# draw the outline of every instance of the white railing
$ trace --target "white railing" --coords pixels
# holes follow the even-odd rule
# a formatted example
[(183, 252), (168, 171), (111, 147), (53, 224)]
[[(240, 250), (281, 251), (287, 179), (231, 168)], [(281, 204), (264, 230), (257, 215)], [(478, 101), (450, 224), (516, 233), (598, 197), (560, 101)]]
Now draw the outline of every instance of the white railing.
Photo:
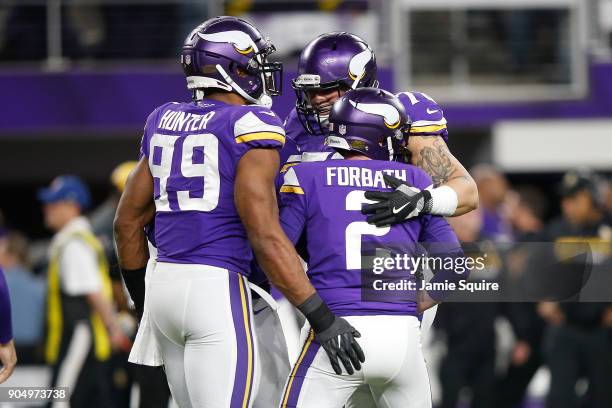
[[(391, 40), (391, 48), (396, 52), (393, 64), (396, 82), (398, 88), (422, 87), (445, 101), (487, 100), (562, 99), (583, 96), (587, 89), (588, 80), (589, 28), (594, 16), (588, 15), (592, 1), (587, 0), (392, 0), (387, 3), (387, 13), (391, 18), (388, 36)], [(567, 51), (566, 67), (558, 67), (567, 70), (568, 74), (567, 80), (557, 84), (548, 84), (540, 82), (526, 83), (496, 83), (478, 84), (471, 72), (474, 66), (465, 50), (469, 47), (467, 12), (492, 11), (502, 12), (515, 10), (555, 10), (566, 11), (568, 18), (565, 26), (560, 30), (566, 33), (565, 38), (556, 38), (557, 43), (549, 46), (559, 48), (561, 52)], [(418, 12), (448, 12), (450, 16), (450, 71), (446, 77), (439, 76), (440, 85), (425, 82), (414, 73), (415, 62), (420, 56), (414, 54), (414, 38), (415, 34), (411, 16)]]
[[(291, 8), (292, 2), (287, 0), (255, 0), (245, 14), (271, 36), (279, 49), (279, 55), (283, 60), (295, 56), (303, 44), (320, 32), (343, 30), (355, 32), (368, 40), (376, 51), (380, 66), (393, 66), (397, 89), (423, 89), (446, 101), (461, 100), (563, 99), (579, 97), (586, 92), (588, 80), (588, 57), (609, 58), (612, 27), (612, 0), (362, 0), (367, 6), (367, 10), (359, 13), (333, 13), (317, 11), (315, 0), (310, 11), (295, 11)], [(478, 55), (474, 55), (473, 41), (487, 42), (485, 36), (492, 36), (493, 30), (479, 32), (477, 38), (470, 30), (474, 12), (486, 11), (504, 13), (523, 10), (565, 10), (563, 21), (551, 22), (559, 25), (558, 37), (548, 39), (547, 52), (559, 52), (562, 56), (553, 68), (566, 72), (568, 77), (553, 83), (546, 83), (546, 65), (537, 67), (544, 73), (513, 76), (502, 70), (483, 73), (478, 71)], [(44, 6), (46, 19), (46, 51), (44, 67), (50, 70), (62, 70), (68, 66), (64, 24), (68, 7), (75, 5), (97, 7), (113, 6), (113, 10), (146, 5), (205, 5), (205, 14), (210, 16), (224, 14), (227, 1), (215, 0), (0, 0), (0, 10), (18, 6)], [(420, 15), (443, 16), (444, 25), (421, 23), (414, 19)], [(176, 25), (177, 39), (187, 28), (170, 19), (162, 24)], [(258, 12), (259, 6), (272, 4), (282, 11)], [(481, 49), (504, 48), (509, 44), (491, 42)], [(421, 72), (429, 66), (422, 62), (428, 58), (433, 72)], [(498, 54), (514, 57), (511, 51), (500, 49)], [(110, 32), (116, 38), (122, 32)], [(147, 22), (133, 21), (134, 25)], [(287, 11), (282, 10), (283, 5), (287, 5)], [(526, 48), (534, 50), (527, 42)], [(432, 48), (422, 47), (430, 43)], [(132, 61), (138, 57), (128, 56)], [(120, 51), (117, 55), (128, 54)]]

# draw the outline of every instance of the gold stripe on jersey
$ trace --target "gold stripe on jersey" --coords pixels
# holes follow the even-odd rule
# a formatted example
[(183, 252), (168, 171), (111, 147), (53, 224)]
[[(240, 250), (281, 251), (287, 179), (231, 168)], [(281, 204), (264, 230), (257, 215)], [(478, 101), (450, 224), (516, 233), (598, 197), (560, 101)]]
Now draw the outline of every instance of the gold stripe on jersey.
[(304, 193), (303, 189), (301, 187), (297, 186), (283, 185), (280, 190), (281, 193), (291, 193), (303, 195)]
[(277, 141), (284, 144), (285, 140), (285, 136), (283, 134), (272, 132), (266, 131), (261, 132), (256, 132), (243, 134), (235, 137), (236, 142), (239, 143), (248, 142), (256, 140), (272, 140)]
[(280, 173), (285, 173), (291, 167), (296, 165), (300, 163), (301, 162), (295, 162), (293, 163), (287, 163), (281, 168)]
[(441, 130), (446, 129), (447, 125), (434, 125), (430, 126), (426, 126), (414, 127), (416, 126), (411, 127), (410, 132), (411, 133), (429, 133), (441, 131)]

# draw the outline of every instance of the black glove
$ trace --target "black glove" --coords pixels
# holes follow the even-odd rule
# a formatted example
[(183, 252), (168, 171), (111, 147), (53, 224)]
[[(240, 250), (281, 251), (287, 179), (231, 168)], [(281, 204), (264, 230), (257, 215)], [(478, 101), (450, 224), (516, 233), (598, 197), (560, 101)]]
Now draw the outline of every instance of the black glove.
[(135, 310), (139, 322), (142, 318), (144, 308), (145, 288), (145, 284), (146, 266), (138, 269), (130, 270), (120, 268), (120, 271), (129, 294), (134, 304)]
[(365, 357), (361, 348), (355, 339), (361, 336), (359, 332), (354, 328), (344, 319), (336, 316), (331, 311), (319, 296), (315, 293), (297, 308), (306, 316), (315, 334), (315, 339), (324, 349), (336, 374), (342, 374), (342, 369), (338, 361), (341, 361), (348, 374), (354, 374), (354, 369), (361, 370), (361, 363), (365, 361)]
[(431, 211), (432, 202), (431, 193), (427, 190), (420, 190), (407, 184), (408, 183), (384, 173), (383, 177), (387, 185), (395, 189), (391, 192), (365, 191), (365, 198), (371, 200), (376, 201), (376, 203), (364, 205), (361, 212), (365, 215), (369, 215), (366, 221), (379, 227), (400, 223), (406, 220)]

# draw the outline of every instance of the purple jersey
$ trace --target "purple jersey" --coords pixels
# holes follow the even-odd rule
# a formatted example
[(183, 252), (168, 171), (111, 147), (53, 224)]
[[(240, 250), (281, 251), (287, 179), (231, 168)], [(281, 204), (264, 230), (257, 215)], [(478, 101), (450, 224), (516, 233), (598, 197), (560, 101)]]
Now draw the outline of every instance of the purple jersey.
[(295, 108), (293, 108), (285, 120), (284, 125), (288, 139), (295, 141), (300, 152), (335, 152), (335, 150), (324, 144), (327, 134), (321, 135), (311, 135), (305, 130), (298, 116)]
[(410, 131), (410, 135), (417, 136), (434, 135), (441, 136), (448, 143), (448, 134), (447, 123), (442, 108), (431, 97), (424, 93), (418, 92), (402, 92), (395, 95), (399, 98), (412, 122)]
[[(415, 136), (434, 135), (438, 135), (448, 142), (448, 136), (447, 123), (442, 109), (433, 99), (426, 94), (419, 92), (403, 92), (396, 95), (399, 98), (412, 122), (410, 134)], [(335, 150), (324, 144), (327, 135), (311, 135), (307, 133), (298, 117), (295, 109), (293, 109), (286, 118), (284, 125), (286, 130), (287, 138), (295, 141), (300, 152), (305, 156), (311, 153), (329, 152), (334, 154)], [(303, 161), (312, 161), (325, 160), (338, 157), (333, 157), (333, 155), (323, 156), (310, 156), (312, 157)]]
[(252, 254), (245, 231), (234, 204), (234, 179), (238, 162), (247, 151), (254, 148), (282, 148), (285, 138), (281, 120), (269, 109), (257, 105), (241, 106), (225, 104), (217, 101), (207, 100), (196, 103), (168, 103), (156, 109), (147, 119), (140, 152), (147, 158), (154, 181), (154, 197), (156, 208), (154, 237), (158, 252), (158, 261), (164, 262), (212, 265), (248, 275)]
[(360, 211), (363, 203), (367, 202), (364, 197), (364, 190), (389, 190), (383, 180), (383, 173), (388, 173), (420, 189), (424, 189), (432, 184), (428, 175), (419, 168), (401, 163), (369, 160), (332, 160), (334, 161), (302, 163), (292, 167), (285, 173), (285, 181), (281, 189), (281, 223), (290, 240), (295, 244), (302, 236), (306, 237), (308, 256), (308, 275), (313, 285), (333, 311), (341, 315), (371, 315), (382, 314), (417, 315), (415, 301), (393, 302), (379, 302), (361, 301), (361, 266), (362, 248), (387, 245), (404, 250), (408, 253), (414, 251), (414, 243), (425, 242), (441, 242), (459, 250), (460, 246), (452, 230), (444, 218), (426, 215), (389, 227), (378, 228), (367, 223)]
[(10, 341), (13, 337), (12, 329), (11, 306), (9, 295), (8, 287), (3, 270), (0, 267), (0, 343), (4, 344)]

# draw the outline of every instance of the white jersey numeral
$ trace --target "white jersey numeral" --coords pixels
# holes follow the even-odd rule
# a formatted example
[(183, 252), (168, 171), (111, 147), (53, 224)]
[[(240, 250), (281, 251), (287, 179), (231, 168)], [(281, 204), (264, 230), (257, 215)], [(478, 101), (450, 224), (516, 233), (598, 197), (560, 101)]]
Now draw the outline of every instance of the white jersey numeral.
[[(182, 210), (210, 211), (217, 207), (219, 199), (220, 189), (220, 181), (218, 163), (218, 141), (217, 137), (211, 134), (187, 135), (183, 144), (181, 166), (181, 172), (184, 177), (204, 177), (204, 190), (202, 198), (190, 198), (190, 191), (179, 191), (177, 194), (179, 205)], [(193, 164), (193, 153), (195, 147), (202, 147), (204, 156), (203, 164)]]
[[(361, 262), (362, 258), (361, 245), (361, 241), (362, 235), (367, 235), (382, 236), (386, 234), (390, 231), (390, 227), (377, 227), (364, 221), (355, 221), (348, 225), (345, 232), (345, 243), (346, 267), (348, 270), (355, 269), (361, 269), (362, 265)], [(365, 191), (355, 190), (347, 194), (346, 201), (346, 211), (361, 211), (362, 204), (375, 203), (365, 198)]]
[[(172, 164), (176, 141), (180, 138), (177, 136), (154, 134), (151, 139), (150, 145), (149, 166), (153, 177), (159, 179), (159, 192), (155, 200), (157, 212), (171, 211), (168, 194), (169, 180), (202, 177), (203, 183), (203, 197), (191, 197), (190, 190), (175, 190), (177, 194), (178, 211), (211, 211), (217, 207), (220, 193), (220, 181), (218, 161), (218, 138), (212, 133), (187, 135), (184, 139), (180, 157), (180, 174), (172, 174)], [(202, 163), (194, 163), (194, 152), (198, 148), (202, 150), (203, 159)], [(158, 164), (153, 164), (158, 155), (157, 150), (162, 154)]]
[[(175, 142), (179, 138), (176, 136), (154, 134), (150, 141), (149, 166), (153, 177), (159, 179), (159, 195), (155, 198), (155, 202), (157, 211), (170, 211), (170, 208), (167, 191), (167, 182), (170, 175)], [(157, 156), (158, 148), (161, 155), (161, 159), (159, 163), (155, 165), (154, 160)]]

